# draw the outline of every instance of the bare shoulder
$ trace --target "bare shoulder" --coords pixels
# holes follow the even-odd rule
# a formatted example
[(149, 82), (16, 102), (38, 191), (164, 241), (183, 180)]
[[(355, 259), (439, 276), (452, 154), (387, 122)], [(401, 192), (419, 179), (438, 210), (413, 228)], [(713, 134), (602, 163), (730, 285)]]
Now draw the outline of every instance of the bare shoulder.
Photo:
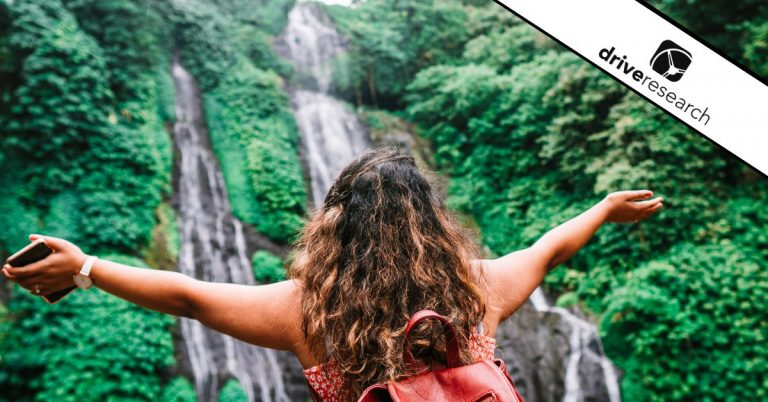
[(294, 350), (297, 343), (303, 343), (303, 338), (301, 328), (301, 312), (302, 290), (301, 283), (293, 279), (262, 286), (268, 288), (267, 301), (271, 306), (268, 310), (268, 320), (274, 323), (279, 323), (280, 327), (276, 329), (282, 333), (291, 344), (288, 350)]
[(485, 330), (485, 335), (492, 337), (496, 337), (496, 329), (501, 321), (501, 316), (498, 308), (494, 290), (492, 286), (493, 281), (489, 276), (488, 260), (478, 259), (470, 260), (471, 268), (477, 271), (477, 276), (484, 279), (479, 284), (485, 300), (485, 316), (483, 319), (483, 326)]
[(273, 320), (276, 322), (283, 322), (285, 326), (281, 330), (286, 336), (286, 340), (290, 344), (286, 349), (292, 352), (297, 358), (304, 368), (308, 368), (315, 365), (319, 362), (317, 358), (313, 356), (308, 345), (305, 340), (301, 326), (302, 317), (301, 312), (301, 304), (303, 297), (303, 288), (302, 283), (298, 280), (291, 279), (274, 284), (279, 285), (280, 299), (280, 304), (286, 307), (283, 309), (275, 309)]
[(312, 354), (308, 345), (305, 340), (301, 326), (302, 317), (301, 312), (301, 304), (303, 297), (303, 286), (301, 280), (289, 279), (284, 281), (266, 285), (258, 286), (261, 290), (260, 300), (266, 305), (265, 314), (261, 321), (270, 327), (270, 331), (274, 334), (273, 338), (274, 344), (265, 346), (290, 351), (295, 355), (305, 369), (318, 364), (318, 359)]
[(475, 259), (470, 261), (472, 268), (479, 271), (479, 276), (483, 277), (485, 283), (481, 283), (481, 287), (486, 303), (486, 313), (483, 321), (483, 325), (488, 336), (495, 337), (497, 327), (501, 321), (501, 311), (499, 307), (498, 296), (494, 284), (492, 264), (492, 260), (482, 259)]
[(493, 259), (484, 259), (472, 260), (476, 268), (482, 270), (487, 282), (486, 290), (487, 312), (485, 321), (494, 328), (509, 317), (522, 306), (541, 281), (545, 272), (540, 269), (547, 262), (533, 248), (527, 248), (512, 252), (501, 257)]

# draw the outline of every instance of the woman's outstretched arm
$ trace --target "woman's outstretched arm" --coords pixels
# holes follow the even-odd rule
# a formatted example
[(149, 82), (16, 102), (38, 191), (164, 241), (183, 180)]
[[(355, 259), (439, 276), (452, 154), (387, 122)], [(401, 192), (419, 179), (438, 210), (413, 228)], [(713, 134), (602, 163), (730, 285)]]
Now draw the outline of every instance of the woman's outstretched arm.
[[(98, 258), (92, 267), (90, 276), (95, 287), (143, 307), (165, 313), (197, 319), (209, 327), (237, 338), (261, 346), (292, 351), (296, 325), (292, 320), (299, 316), (294, 307), (298, 298), (297, 289), (292, 280), (266, 285), (252, 286), (223, 283), (204, 282), (176, 272), (138, 268)], [(7, 265), (3, 267), (4, 275), (29, 290), (34, 290), (36, 284), (43, 295), (73, 285), (72, 275), (78, 272), (88, 256), (75, 245), (63, 239), (46, 236), (43, 240), (55, 252), (42, 260), (23, 267), (13, 268)], [(35, 240), (34, 234), (30, 239)]]
[(650, 199), (652, 192), (648, 190), (637, 191), (621, 191), (612, 193), (586, 211), (554, 228), (542, 236), (529, 248), (516, 251), (496, 259), (481, 260), (485, 266), (491, 290), (491, 308), (500, 321), (510, 316), (524, 303), (550, 270), (567, 260), (586, 244), (604, 222), (636, 222), (645, 219), (662, 207), (662, 197)]

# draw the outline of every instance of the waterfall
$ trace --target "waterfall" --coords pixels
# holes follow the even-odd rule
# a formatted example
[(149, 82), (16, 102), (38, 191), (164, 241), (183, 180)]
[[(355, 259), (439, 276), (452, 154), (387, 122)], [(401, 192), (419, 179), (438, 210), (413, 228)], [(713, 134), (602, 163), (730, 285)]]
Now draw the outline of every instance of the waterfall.
[[(179, 158), (178, 164), (177, 209), (180, 215), (179, 228), (181, 246), (178, 267), (180, 272), (204, 281), (227, 282), (251, 285), (255, 284), (247, 252), (242, 223), (233, 217), (221, 171), (213, 154), (204, 120), (200, 94), (194, 79), (175, 59), (171, 68), (176, 90), (176, 122), (173, 128), (173, 135)], [(283, 367), (287, 354), (251, 345), (207, 328), (196, 320), (181, 318), (181, 332), (199, 401), (217, 401), (221, 378), (234, 378), (242, 385), (249, 401), (290, 401), (282, 373), (296, 368)]]
[(294, 64), (297, 78), (297, 86), (288, 88), (293, 109), (302, 137), (302, 143), (310, 175), (312, 199), (315, 206), (322, 205), (324, 196), (343, 167), (369, 146), (366, 129), (359, 121), (353, 110), (331, 95), (332, 63), (334, 57), (344, 52), (344, 40), (334, 26), (314, 3), (297, 3), (288, 16), (288, 23), (280, 38), (279, 53)]
[(583, 384), (587, 380), (582, 378), (579, 368), (580, 364), (595, 364), (599, 365), (603, 378), (603, 382), (610, 402), (621, 402), (618, 381), (613, 365), (605, 355), (595, 326), (589, 322), (580, 318), (564, 308), (550, 306), (545, 297), (541, 288), (537, 288), (529, 299), (535, 309), (540, 312), (556, 314), (562, 317), (570, 328), (569, 345), (565, 373), (565, 386), (563, 402), (584, 402)]

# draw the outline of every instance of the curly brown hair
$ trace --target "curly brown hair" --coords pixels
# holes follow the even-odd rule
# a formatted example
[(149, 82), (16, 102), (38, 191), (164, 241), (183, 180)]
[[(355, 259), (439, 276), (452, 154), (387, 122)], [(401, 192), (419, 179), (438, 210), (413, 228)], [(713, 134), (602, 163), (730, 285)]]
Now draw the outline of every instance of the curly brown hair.
[[(334, 361), (344, 373), (344, 400), (354, 400), (368, 385), (413, 375), (415, 369), (406, 367), (402, 357), (405, 326), (411, 315), (420, 309), (432, 309), (448, 317), (457, 329), (461, 358), (465, 364), (474, 361), (468, 347), (469, 332), (484, 318), (486, 306), (484, 298), (485, 279), (480, 270), (471, 269), (470, 260), (481, 255), (470, 233), (460, 225), (423, 173), (417, 167), (413, 158), (392, 148), (380, 148), (367, 151), (354, 160), (339, 174), (320, 208), (315, 211), (299, 239), (289, 273), (302, 287), (301, 313), (302, 330), (311, 352), (325, 363)], [(423, 351), (419, 355), (439, 356), (445, 349), (441, 326), (427, 322), (411, 335), (413, 348)]]

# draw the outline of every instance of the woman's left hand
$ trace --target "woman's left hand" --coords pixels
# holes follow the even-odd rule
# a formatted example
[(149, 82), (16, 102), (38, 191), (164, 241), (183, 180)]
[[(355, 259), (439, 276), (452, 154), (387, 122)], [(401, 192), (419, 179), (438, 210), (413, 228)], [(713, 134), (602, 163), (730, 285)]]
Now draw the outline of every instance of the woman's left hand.
[(63, 239), (48, 236), (30, 235), (30, 242), (42, 237), (47, 246), (53, 250), (51, 254), (42, 260), (20, 267), (12, 267), (6, 263), (2, 270), (4, 276), (9, 279), (18, 283), (33, 294), (42, 296), (60, 290), (74, 286), (73, 275), (77, 274), (87, 258), (86, 254), (76, 245)]
[(654, 193), (649, 190), (628, 190), (624, 191), (619, 191), (608, 194), (602, 201), (607, 207), (607, 212), (606, 221), (610, 222), (627, 223), (637, 223), (642, 220), (646, 219), (663, 207), (663, 201), (662, 197), (650, 198)]

